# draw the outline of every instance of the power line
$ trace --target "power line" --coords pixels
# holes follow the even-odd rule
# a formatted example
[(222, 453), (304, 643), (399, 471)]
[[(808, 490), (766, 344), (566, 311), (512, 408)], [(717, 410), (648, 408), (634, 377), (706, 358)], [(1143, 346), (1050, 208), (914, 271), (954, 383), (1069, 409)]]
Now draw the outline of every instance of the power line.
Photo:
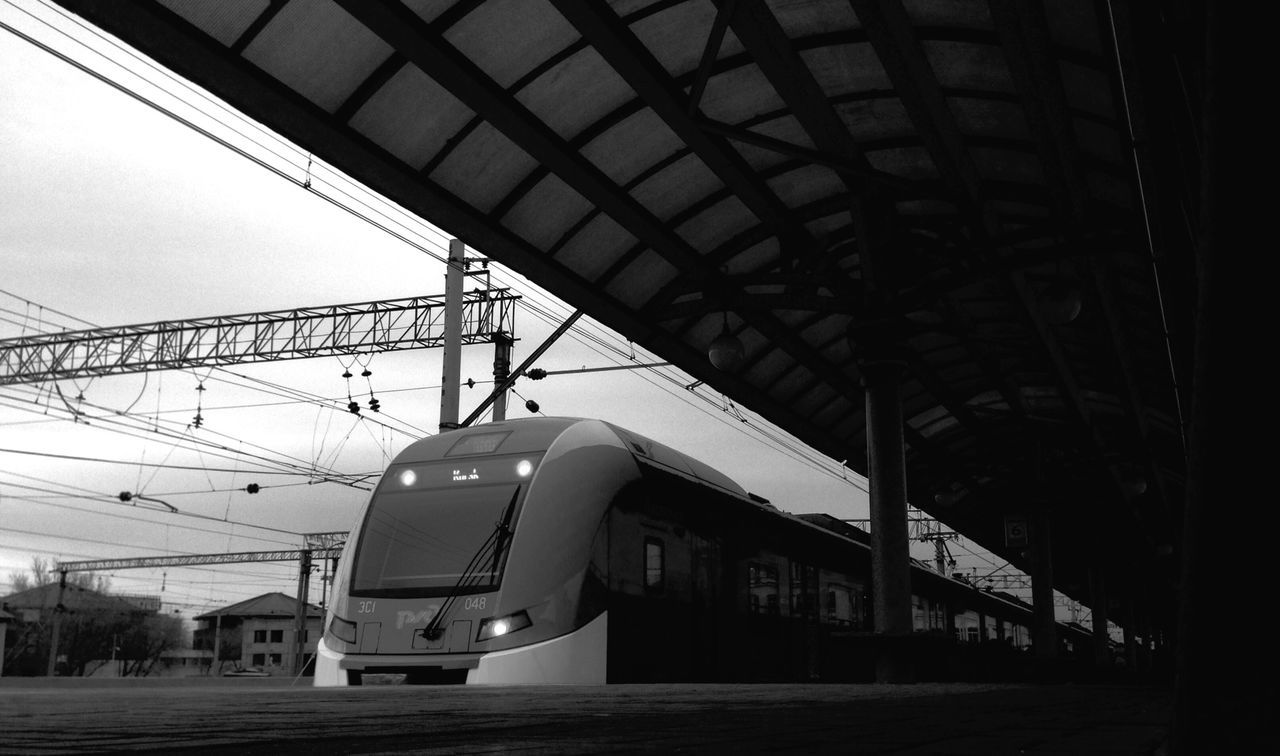
[(37, 451), (5, 448), (0, 448), (0, 453), (7, 453), (60, 459), (152, 468), (184, 470), (196, 470), (209, 472), (230, 473), (253, 475), (282, 475), (297, 476), (302, 474), (294, 471), (223, 468), (213, 468), (189, 465), (179, 465), (99, 458)]
[[(93, 71), (50, 48), (10, 28), (15, 33), (75, 66), (116, 88), (121, 89), (137, 99), (191, 128), (201, 134), (215, 141), (273, 172), (294, 184), (301, 184), (298, 180), (269, 165), (239, 148), (186, 120), (160, 105), (118, 83), (114, 82), (104, 75)], [(766, 445), (773, 444), (775, 449), (781, 451), (788, 456), (834, 478), (835, 474), (824, 466), (820, 460), (814, 458), (809, 454), (782, 440), (778, 435), (761, 430), (758, 426), (753, 425), (752, 429), (766, 439)], [(444, 258), (440, 255), (411, 240), (382, 223), (377, 222), (367, 215), (341, 203), (336, 199), (320, 195), (324, 199), (368, 222), (387, 233), (411, 245), (443, 263)], [(217, 123), (239, 135), (244, 136), (243, 132), (219, 119), (189, 102), (179, 95), (152, 81), (148, 82), (180, 101), (196, 110)], [(250, 138), (250, 141), (279, 158), (284, 158), (279, 153), (267, 148)], [(603, 339), (588, 333), (585, 337), (599, 344), (604, 345)], [(82, 41), (75, 39), (61, 30), (54, 29), (59, 33), (88, 48)], [(363, 206), (375, 212), (380, 212), (366, 203), (360, 202)], [(846, 482), (850, 482), (848, 478), (842, 471), (840, 478)], [(356, 201), (361, 202), (350, 195), (342, 192), (346, 196)], [(386, 202), (383, 198), (373, 195), (380, 202)], [(310, 190), (310, 180), (303, 185)], [(410, 231), (416, 234), (421, 228), (415, 228)], [(415, 223), (420, 224), (420, 219), (414, 218)], [(99, 56), (103, 54), (98, 51), (92, 51)], [(673, 380), (668, 376), (664, 376), (668, 381)], [(50, 26), (47, 22), (40, 20), (43, 24)], [(119, 61), (112, 61), (116, 65), (120, 65)], [(168, 72), (161, 71), (164, 75), (169, 76)], [(367, 189), (361, 187), (359, 188), (367, 193)], [(97, 35), (96, 30), (88, 30)], [(189, 85), (179, 82), (189, 89)], [(78, 24), (79, 20), (71, 19)], [(200, 97), (206, 97), (201, 92)]]
[[(0, 484), (54, 495), (61, 498), (78, 499), (127, 507), (117, 496), (102, 494), (74, 494), (9, 482), (5, 482)], [(223, 519), (187, 512), (169, 512), (142, 508), (146, 511), (154, 511), (162, 514), (193, 518), (232, 525), (247, 527), (301, 537), (301, 533), (258, 524)], [(24, 500), (34, 503), (41, 503), (51, 506), (69, 508), (65, 505), (61, 505), (33, 497), (11, 496), (14, 500)], [(172, 523), (150, 521), (160, 525), (171, 525)], [(253, 538), (257, 537), (243, 535), (239, 537)], [(71, 508), (80, 511), (91, 511), (75, 508)], [(185, 528), (190, 526), (178, 525)]]

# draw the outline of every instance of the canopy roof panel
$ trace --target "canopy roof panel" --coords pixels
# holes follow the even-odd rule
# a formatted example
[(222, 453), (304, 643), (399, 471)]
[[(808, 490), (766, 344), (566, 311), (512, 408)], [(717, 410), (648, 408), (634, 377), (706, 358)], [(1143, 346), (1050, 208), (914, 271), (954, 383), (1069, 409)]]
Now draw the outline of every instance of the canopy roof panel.
[[(1091, 566), (1138, 576), (1130, 594), (1156, 606), (1172, 595), (1172, 559), (1186, 473), (1183, 428), (1189, 367), (1194, 268), (1184, 209), (1196, 207), (1196, 175), (1180, 167), (1192, 113), (1159, 74), (1162, 28), (1154, 10), (1104, 2), (993, 0), (670, 0), (584, 3), (573, 0), (244, 0), (214, 4), (193, 0), (57, 0), (395, 201), (836, 458), (865, 473), (863, 359), (890, 357), (903, 362), (910, 501), (1025, 569), (1024, 555), (1003, 545), (1003, 518), (1047, 506), (1054, 512), (1054, 561), (1060, 589), (1084, 600)], [(725, 324), (744, 346), (744, 361), (733, 371), (717, 372), (705, 355)]]

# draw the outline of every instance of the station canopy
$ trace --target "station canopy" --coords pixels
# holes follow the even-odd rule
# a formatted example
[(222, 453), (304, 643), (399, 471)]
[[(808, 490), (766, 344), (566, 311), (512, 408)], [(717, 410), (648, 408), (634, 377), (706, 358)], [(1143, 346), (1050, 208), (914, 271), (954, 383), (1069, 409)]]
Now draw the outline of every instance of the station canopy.
[[(1186, 470), (1185, 438), (1195, 277), (1191, 231), (1196, 198), (1191, 107), (1175, 85), (1176, 60), (1156, 6), (1072, 0), (620, 0), (606, 3), (571, 0), (134, 0), (56, 1), (393, 200), (857, 471), (866, 473), (864, 360), (900, 361), (910, 502), (1026, 571), (1027, 548), (1007, 539), (1008, 526), (1049, 514), (1056, 588), (1090, 605), (1089, 571), (1109, 574), (1108, 594), (1170, 621)], [(708, 348), (726, 332), (741, 346), (741, 360), (724, 371), (709, 363)]]

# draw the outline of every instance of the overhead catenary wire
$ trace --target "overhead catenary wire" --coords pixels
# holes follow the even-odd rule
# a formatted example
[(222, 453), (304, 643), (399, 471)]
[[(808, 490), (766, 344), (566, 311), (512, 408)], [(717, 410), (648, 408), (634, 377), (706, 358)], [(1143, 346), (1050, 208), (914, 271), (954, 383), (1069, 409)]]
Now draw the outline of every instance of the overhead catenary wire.
[[(223, 445), (194, 438), (189, 438), (188, 442), (193, 445), (203, 445), (207, 450), (224, 451), (230, 454), (213, 454), (222, 459), (237, 459), (245, 456), (259, 460), (265, 464), (300, 473), (308, 473), (319, 480), (357, 487), (355, 481), (348, 476), (334, 471), (320, 471), (314, 466), (309, 466), (302, 460), (283, 455), (286, 459), (276, 460), (262, 455), (233, 450)], [(173, 438), (175, 434), (171, 431), (141, 427), (124, 423), (119, 417), (107, 416), (94, 416), (90, 418), (99, 427), (107, 426), (107, 430), (140, 439), (153, 440), (157, 437)], [(3, 401), (4, 395), (0, 394), (0, 407), (5, 406), (27, 412), (33, 412), (32, 408), (22, 405), (7, 404)], [(127, 416), (122, 416), (126, 419), (137, 419)]]
[[(842, 471), (836, 472), (840, 467), (832, 469), (832, 461), (824, 456), (815, 454), (802, 444), (788, 440), (784, 432), (767, 430), (767, 421), (747, 419), (740, 413), (730, 421), (723, 409), (717, 405), (715, 398), (707, 395), (705, 391), (686, 389), (687, 382), (670, 372), (654, 370), (636, 371), (643, 379), (660, 388), (686, 404), (703, 412), (750, 438), (811, 467), (825, 475), (848, 482), (861, 488), (866, 487), (858, 482), (849, 480)], [(599, 353), (612, 357), (622, 355), (621, 350), (614, 349), (607, 339), (616, 337), (602, 337), (590, 331), (595, 327), (584, 323), (580, 328), (582, 335), (580, 342), (599, 348)], [(442, 259), (439, 255), (424, 244), (413, 245), (436, 259)], [(688, 394), (692, 394), (698, 401), (690, 401)], [(378, 202), (384, 203), (384, 199), (374, 196)], [(225, 107), (215, 101), (205, 97), (220, 107)], [(371, 205), (361, 203), (364, 207), (373, 209)], [(162, 69), (155, 69), (163, 73), (168, 74)], [(366, 218), (371, 223), (378, 224), (372, 220)], [(91, 31), (90, 27), (83, 27)]]
[[(805, 451), (802, 451), (793, 445), (788, 445), (786, 453), (799, 461), (809, 465), (829, 476), (843, 480), (848, 482), (848, 478), (843, 474), (837, 475), (822, 463), (827, 459), (824, 457), (818, 458)], [(354, 212), (364, 219), (372, 223), (377, 227), (391, 234), (430, 255), (436, 259), (442, 261), (445, 259), (443, 255), (435, 253), (428, 249), (423, 247), (419, 244), (413, 242), (407, 239), (401, 234), (395, 232), (387, 227), (383, 224), (378, 223), (370, 218), (359, 213), (348, 207), (343, 207), (350, 212)], [(198, 132), (210, 137), (250, 159), (263, 165), (263, 162), (247, 154), (243, 151), (228, 143), (224, 140), (220, 140), (203, 130), (196, 127)], [(187, 122), (180, 117), (170, 113), (165, 109), (157, 104), (143, 98), (140, 94), (132, 93), (132, 96), (143, 99), (143, 101), (155, 108), (166, 114), (176, 118), (185, 123)], [(298, 180), (280, 171), (273, 171), (294, 183), (303, 183)], [(775, 443), (779, 440), (779, 436), (776, 434), (769, 434), (766, 441)], [(305, 154), (309, 163), (313, 157), (308, 153), (304, 153), (300, 150), (296, 150), (300, 157)], [(602, 343), (598, 338), (587, 335), (588, 339), (593, 339), (598, 343)], [(336, 200), (329, 200), (342, 208), (342, 204)], [(377, 195), (372, 195), (376, 197), (379, 202), (385, 202), (384, 198), (377, 197)], [(435, 233), (434, 235), (438, 238), (443, 238), (442, 234)], [(373, 209), (369, 204), (362, 203), (366, 208)], [(124, 85), (112, 83), (113, 86), (121, 87)], [(420, 224), (420, 219), (413, 219)], [(164, 75), (168, 76), (168, 73), (161, 71)], [(152, 82), (148, 82), (155, 86), (159, 86)], [(65, 33), (58, 29), (59, 33), (65, 34)], [(74, 62), (69, 60), (73, 65), (77, 65)], [(499, 273), (500, 281), (503, 276)], [(84, 43), (78, 40), (74, 40), (82, 44)], [(184, 84), (182, 85), (190, 88), (189, 85)], [(226, 126), (225, 122), (218, 121)], [(668, 375), (667, 380), (672, 380)], [(202, 93), (200, 97), (205, 97)], [(136, 75), (139, 75), (135, 72), (132, 72)], [(416, 233), (419, 229), (415, 229)], [(310, 186), (305, 187), (310, 189)], [(220, 105), (219, 105), (219, 107), (225, 107)], [(365, 188), (359, 187), (363, 190)], [(191, 103), (185, 103), (189, 105)], [(234, 127), (231, 127), (234, 131)], [(278, 153), (272, 153), (278, 155)]]

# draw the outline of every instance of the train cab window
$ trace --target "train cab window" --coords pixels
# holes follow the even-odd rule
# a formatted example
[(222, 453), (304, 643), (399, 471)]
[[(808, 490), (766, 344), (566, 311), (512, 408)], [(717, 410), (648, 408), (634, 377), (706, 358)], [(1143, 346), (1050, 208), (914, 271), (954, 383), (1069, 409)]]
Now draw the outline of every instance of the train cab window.
[(540, 463), (540, 455), (477, 456), (441, 462), (393, 465), (387, 470), (369, 505), (355, 552), (351, 591), (353, 595), (373, 597), (426, 597), (478, 593), (498, 589), (511, 538), (518, 528), (520, 506), (532, 470)]
[(749, 608), (752, 613), (769, 614), (775, 615), (779, 614), (778, 571), (777, 565), (753, 562), (748, 565), (748, 594)]
[(659, 539), (654, 537), (646, 537), (644, 541), (645, 575), (645, 591), (651, 593), (662, 593), (665, 583), (665, 550), (663, 542)]

